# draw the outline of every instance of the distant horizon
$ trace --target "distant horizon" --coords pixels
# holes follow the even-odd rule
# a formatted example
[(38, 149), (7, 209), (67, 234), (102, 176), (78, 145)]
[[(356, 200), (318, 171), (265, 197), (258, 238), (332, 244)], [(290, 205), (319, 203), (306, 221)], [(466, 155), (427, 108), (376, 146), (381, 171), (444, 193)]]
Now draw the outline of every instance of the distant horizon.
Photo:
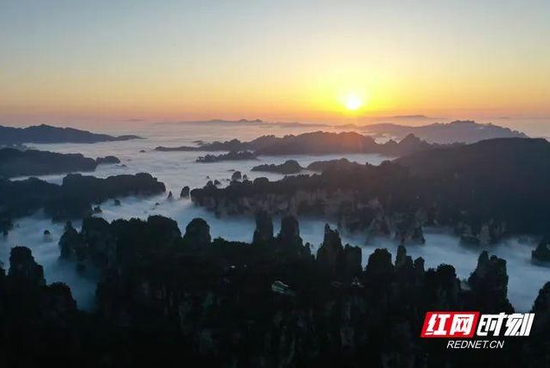
[[(198, 123), (243, 123), (239, 126), (249, 123), (255, 127), (277, 126), (284, 129), (288, 124), (288, 134), (296, 134), (292, 129), (299, 127), (306, 128), (310, 126), (319, 130), (335, 128), (354, 125), (358, 129), (371, 125), (386, 124), (415, 127), (428, 126), (434, 124), (449, 124), (456, 121), (470, 121), (484, 125), (491, 124), (523, 133), (532, 138), (541, 138), (550, 139), (550, 118), (542, 117), (520, 118), (504, 117), (473, 119), (469, 118), (456, 118), (434, 117), (422, 115), (408, 115), (404, 116), (381, 116), (365, 119), (338, 123), (317, 121), (274, 121), (259, 119), (226, 119), (218, 118), (199, 120), (169, 120), (157, 121), (140, 119), (136, 118), (120, 120), (116, 123), (112, 121), (90, 119), (64, 122), (56, 121), (49, 122), (41, 121), (11, 124), (0, 121), (0, 126), (23, 128), (32, 126), (45, 125), (57, 127), (66, 127), (91, 131), (96, 133), (119, 134), (131, 134), (137, 130), (162, 129), (162, 126), (173, 126)], [(351, 132), (355, 127), (349, 127)]]
[(550, 120), (550, 115), (530, 116), (512, 116), (490, 115), (486, 116), (454, 115), (447, 116), (441, 115), (436, 116), (421, 114), (384, 115), (359, 116), (352, 118), (328, 119), (307, 119), (291, 118), (283, 119), (259, 117), (252, 117), (216, 116), (209, 116), (193, 118), (158, 118), (91, 116), (48, 116), (10, 115), (4, 116), (0, 114), (0, 125), (11, 126), (27, 126), (44, 124), (57, 126), (61, 125), (82, 124), (89, 122), (101, 123), (102, 121), (110, 123), (114, 122), (127, 123), (148, 123), (153, 124), (199, 122), (223, 121), (232, 122), (247, 121), (251, 122), (260, 121), (265, 123), (282, 124), (302, 123), (307, 124), (323, 124), (336, 126), (352, 124), (366, 125), (385, 121), (403, 121), (402, 125), (410, 125), (406, 122), (417, 122), (421, 124), (431, 121), (445, 123), (456, 121), (473, 121), (485, 124), (490, 121), (525, 120)]

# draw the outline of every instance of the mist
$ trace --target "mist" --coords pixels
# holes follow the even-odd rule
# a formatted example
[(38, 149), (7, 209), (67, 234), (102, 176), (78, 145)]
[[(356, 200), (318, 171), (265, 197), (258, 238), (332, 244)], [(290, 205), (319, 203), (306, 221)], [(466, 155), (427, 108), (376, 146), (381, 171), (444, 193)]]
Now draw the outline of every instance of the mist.
[[(108, 220), (138, 218), (146, 219), (149, 215), (162, 215), (176, 220), (183, 234), (189, 222), (196, 217), (203, 217), (210, 225), (212, 238), (222, 237), (228, 240), (251, 242), (254, 230), (254, 219), (245, 216), (217, 217), (212, 213), (194, 205), (189, 199), (178, 199), (182, 186), (201, 187), (209, 180), (217, 180), (227, 186), (233, 170), (238, 170), (252, 179), (262, 176), (274, 180), (281, 179), (283, 175), (250, 171), (251, 167), (264, 163), (280, 164), (289, 159), (296, 159), (303, 167), (314, 161), (335, 159), (345, 157), (352, 161), (377, 165), (391, 157), (372, 154), (360, 154), (309, 156), (299, 155), (268, 157), (263, 156), (258, 160), (201, 164), (193, 162), (202, 152), (158, 152), (153, 149), (159, 145), (169, 146), (192, 145), (198, 140), (208, 141), (234, 139), (249, 140), (265, 134), (283, 135), (290, 132), (278, 126), (256, 127), (205, 127), (176, 124), (162, 127), (147, 126), (131, 132), (148, 139), (131, 141), (90, 144), (66, 144), (32, 145), (36, 149), (67, 153), (81, 153), (88, 157), (117, 156), (122, 162), (118, 165), (100, 165), (95, 172), (84, 174), (100, 177), (121, 174), (148, 172), (166, 184), (167, 191), (173, 191), (174, 199), (168, 199), (166, 194), (149, 197), (132, 197), (120, 198), (122, 206), (115, 206), (112, 200), (101, 204), (102, 213), (97, 215)], [(43, 265), (47, 283), (64, 282), (70, 286), (79, 308), (89, 310), (94, 308), (95, 290), (98, 277), (91, 269), (83, 274), (77, 273), (75, 264), (60, 262), (58, 243), (65, 223), (53, 223), (39, 212), (31, 216), (15, 220), (14, 228), (5, 239), (0, 239), (0, 259), (6, 269), (9, 265), (9, 254), (11, 247), (19, 245), (29, 247), (38, 263)], [(513, 238), (488, 248), (489, 253), (506, 259), (509, 278), (509, 298), (516, 309), (522, 311), (529, 310), (542, 285), (550, 279), (550, 268), (531, 263), (531, 252), (535, 247), (536, 239), (524, 238)], [(415, 258), (421, 256), (426, 260), (426, 267), (435, 267), (443, 263), (454, 265), (459, 278), (466, 279), (474, 270), (483, 247), (465, 247), (448, 229), (425, 228), (426, 245), (407, 246), (408, 254)], [(377, 248), (387, 248), (395, 259), (398, 243), (390, 239), (375, 239), (367, 244), (365, 234), (351, 234), (341, 233), (343, 242), (362, 247), (362, 261), (365, 266), (370, 254)], [(305, 242), (312, 243), (314, 254), (323, 239), (325, 221), (321, 219), (300, 218), (301, 235)], [(40, 178), (59, 185), (64, 175), (48, 175)], [(289, 130), (293, 134), (318, 130), (318, 128), (299, 127)], [(43, 234), (44, 230), (51, 231), (51, 238), (46, 240)], [(279, 219), (275, 219), (275, 231), (279, 231)], [(82, 225), (77, 221), (72, 224), (78, 229)]]

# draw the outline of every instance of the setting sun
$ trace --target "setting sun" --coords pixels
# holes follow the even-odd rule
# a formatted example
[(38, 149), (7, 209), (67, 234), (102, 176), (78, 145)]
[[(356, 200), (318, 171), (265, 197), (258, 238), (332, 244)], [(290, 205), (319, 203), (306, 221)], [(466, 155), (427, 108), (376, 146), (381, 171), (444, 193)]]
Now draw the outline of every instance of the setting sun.
[(355, 95), (351, 95), (346, 97), (345, 101), (345, 105), (347, 109), (351, 111), (355, 111), (359, 109), (363, 106), (363, 102), (359, 96)]

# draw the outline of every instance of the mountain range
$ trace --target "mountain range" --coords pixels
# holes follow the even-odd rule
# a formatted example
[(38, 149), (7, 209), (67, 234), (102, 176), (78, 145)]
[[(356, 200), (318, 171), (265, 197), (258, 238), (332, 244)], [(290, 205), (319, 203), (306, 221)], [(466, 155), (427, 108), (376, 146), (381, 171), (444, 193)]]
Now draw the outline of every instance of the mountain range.
[(110, 135), (93, 133), (88, 131), (71, 128), (64, 128), (51, 126), (43, 124), (36, 126), (31, 126), (23, 128), (0, 126), (0, 145), (14, 145), (28, 143), (95, 143), (100, 142), (123, 141), (134, 139), (140, 139), (140, 137), (133, 135), (112, 136)]
[(384, 123), (361, 126), (359, 129), (364, 132), (369, 134), (389, 136), (396, 139), (401, 139), (407, 135), (412, 134), (429, 143), (447, 144), (452, 143), (474, 143), (483, 140), (498, 138), (529, 138), (524, 133), (507, 128), (492, 124), (481, 124), (469, 120), (459, 121), (448, 123), (437, 123), (421, 126), (410, 126), (388, 123)]

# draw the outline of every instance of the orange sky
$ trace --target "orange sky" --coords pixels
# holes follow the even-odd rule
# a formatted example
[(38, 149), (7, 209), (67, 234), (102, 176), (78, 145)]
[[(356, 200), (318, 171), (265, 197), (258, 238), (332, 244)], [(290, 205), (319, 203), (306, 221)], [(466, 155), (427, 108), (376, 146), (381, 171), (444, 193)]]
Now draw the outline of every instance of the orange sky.
[[(0, 46), (3, 51), (0, 60), (0, 121), (15, 120), (38, 122), (45, 119), (90, 117), (118, 119), (177, 120), (258, 118), (281, 121), (360, 121), (363, 117), (417, 114), (449, 117), (550, 116), (550, 48), (548, 44), (550, 4), (543, 1), (514, 2), (485, 0), (469, 4), (457, 1), (421, 2), (422, 5), (388, 1), (298, 2), (209, 2), (199, 5), (194, 2), (130, 2), (103, 8), (96, 3), (87, 5), (53, 1), (47, 5), (43, 2), (10, 2), (0, 8)], [(346, 110), (348, 96), (361, 99), (362, 107), (356, 111)]]

